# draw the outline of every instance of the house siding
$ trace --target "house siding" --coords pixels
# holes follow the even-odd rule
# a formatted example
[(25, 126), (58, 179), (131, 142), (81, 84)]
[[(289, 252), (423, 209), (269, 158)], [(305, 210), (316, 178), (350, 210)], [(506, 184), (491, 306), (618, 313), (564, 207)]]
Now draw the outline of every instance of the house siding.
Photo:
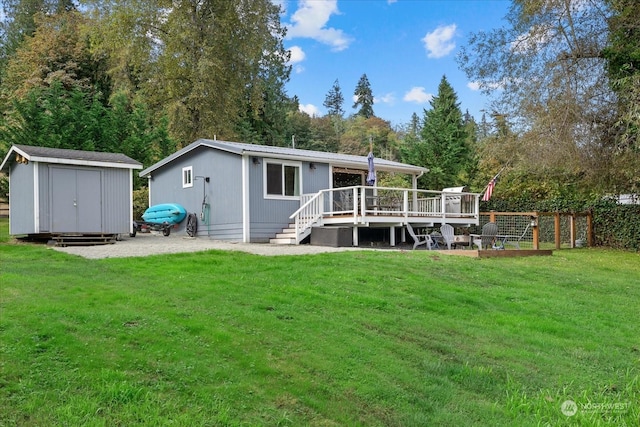
[(28, 164), (15, 164), (11, 166), (10, 179), (10, 234), (16, 235), (25, 234), (31, 234), (36, 232), (35, 227), (35, 214), (36, 216), (34, 193), (34, 169), (38, 165), (32, 162)]
[(330, 171), (330, 166), (326, 164), (313, 163), (315, 169), (311, 169), (310, 163), (305, 162), (302, 169), (304, 185), (304, 194), (314, 194), (331, 186)]
[(49, 171), (50, 165), (47, 163), (38, 163), (38, 193), (39, 215), (39, 233), (47, 233), (51, 231), (50, 226), (52, 221), (51, 214), (50, 200), (51, 198), (49, 193), (50, 189), (50, 184)]
[(102, 209), (103, 221), (103, 227), (105, 231), (109, 232), (126, 234), (130, 232), (132, 219), (131, 214), (132, 205), (130, 190), (131, 192), (131, 171), (127, 169), (103, 169), (102, 191), (103, 197)]
[[(264, 170), (265, 160), (279, 161), (277, 159), (257, 158), (259, 164), (249, 160), (249, 183), (250, 205), (250, 242), (267, 242), (290, 224), (289, 216), (300, 207), (300, 200), (269, 199), (264, 197)], [(303, 194), (314, 193), (327, 188), (329, 184), (329, 165), (314, 163), (315, 169), (310, 169), (310, 162), (301, 162), (300, 170)]]
[[(177, 159), (170, 164), (154, 172), (152, 176), (150, 199), (150, 204), (155, 205), (165, 203), (177, 203), (181, 205), (190, 213), (195, 213), (198, 218), (198, 236), (205, 236), (216, 239), (242, 241), (242, 203), (241, 158), (237, 155), (201, 147)], [(182, 188), (182, 171), (183, 167), (192, 167), (193, 179), (193, 187)], [(205, 195), (209, 206), (208, 217), (204, 221), (201, 215), (203, 200)], [(178, 225), (178, 233), (186, 230), (186, 220)], [(209, 177), (210, 181), (206, 183), (203, 177)]]

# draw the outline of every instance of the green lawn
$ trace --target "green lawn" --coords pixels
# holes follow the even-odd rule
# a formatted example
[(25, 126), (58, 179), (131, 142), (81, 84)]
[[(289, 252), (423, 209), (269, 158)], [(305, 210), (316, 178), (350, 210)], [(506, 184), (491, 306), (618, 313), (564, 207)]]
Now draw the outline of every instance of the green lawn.
[[(14, 244), (9, 241), (0, 246), (0, 426), (31, 425), (322, 426), (451, 426), (638, 425), (640, 418), (640, 254), (605, 250), (557, 251), (554, 256), (510, 259), (472, 259), (417, 251), (351, 252), (304, 256), (267, 257), (219, 251), (125, 259), (87, 260), (35, 245)], [(575, 401), (578, 413), (568, 418), (560, 409), (566, 400)]]

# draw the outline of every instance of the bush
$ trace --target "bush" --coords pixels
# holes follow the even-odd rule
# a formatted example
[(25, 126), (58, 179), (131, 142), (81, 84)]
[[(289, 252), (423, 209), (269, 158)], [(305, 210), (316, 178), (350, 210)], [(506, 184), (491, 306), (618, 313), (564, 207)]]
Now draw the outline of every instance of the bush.
[(615, 248), (626, 249), (640, 251), (640, 205), (620, 205), (613, 202), (604, 201), (597, 204), (592, 208), (594, 233), (597, 244)]
[(142, 215), (149, 206), (149, 194), (148, 187), (144, 187), (133, 191), (133, 218), (134, 220), (142, 218)]
[(525, 198), (499, 199), (494, 198), (488, 202), (481, 202), (480, 211), (487, 212), (493, 210), (499, 212), (526, 212), (530, 211), (545, 212), (556, 212), (567, 213), (591, 211), (593, 220), (594, 245), (638, 251), (640, 251), (640, 205), (622, 205), (610, 200), (587, 200), (559, 198), (538, 201)]

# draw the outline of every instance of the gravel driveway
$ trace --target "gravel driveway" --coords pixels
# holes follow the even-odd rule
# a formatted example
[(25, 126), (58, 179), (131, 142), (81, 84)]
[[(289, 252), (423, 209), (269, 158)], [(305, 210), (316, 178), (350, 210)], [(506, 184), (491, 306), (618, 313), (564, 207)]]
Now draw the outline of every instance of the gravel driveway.
[(268, 256), (315, 254), (319, 253), (360, 250), (368, 250), (363, 248), (343, 247), (338, 248), (332, 247), (306, 245), (286, 245), (247, 243), (234, 243), (204, 238), (194, 238), (186, 236), (172, 235), (167, 237), (154, 233), (139, 233), (134, 237), (125, 237), (114, 244), (90, 246), (53, 247), (58, 251), (76, 255), (91, 259), (149, 256), (148, 255), (204, 251), (213, 249), (239, 251)]

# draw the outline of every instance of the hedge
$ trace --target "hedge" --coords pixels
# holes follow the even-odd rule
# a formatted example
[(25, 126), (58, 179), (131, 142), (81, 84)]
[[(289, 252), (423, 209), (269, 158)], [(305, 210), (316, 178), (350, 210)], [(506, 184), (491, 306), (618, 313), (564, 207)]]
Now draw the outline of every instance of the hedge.
[(518, 212), (536, 211), (541, 212), (558, 212), (567, 213), (588, 211), (592, 213), (594, 238), (594, 245), (636, 251), (640, 251), (640, 205), (621, 205), (609, 200), (586, 201), (582, 200), (557, 199), (538, 201), (524, 199), (493, 199), (488, 202), (481, 202), (481, 211)]

